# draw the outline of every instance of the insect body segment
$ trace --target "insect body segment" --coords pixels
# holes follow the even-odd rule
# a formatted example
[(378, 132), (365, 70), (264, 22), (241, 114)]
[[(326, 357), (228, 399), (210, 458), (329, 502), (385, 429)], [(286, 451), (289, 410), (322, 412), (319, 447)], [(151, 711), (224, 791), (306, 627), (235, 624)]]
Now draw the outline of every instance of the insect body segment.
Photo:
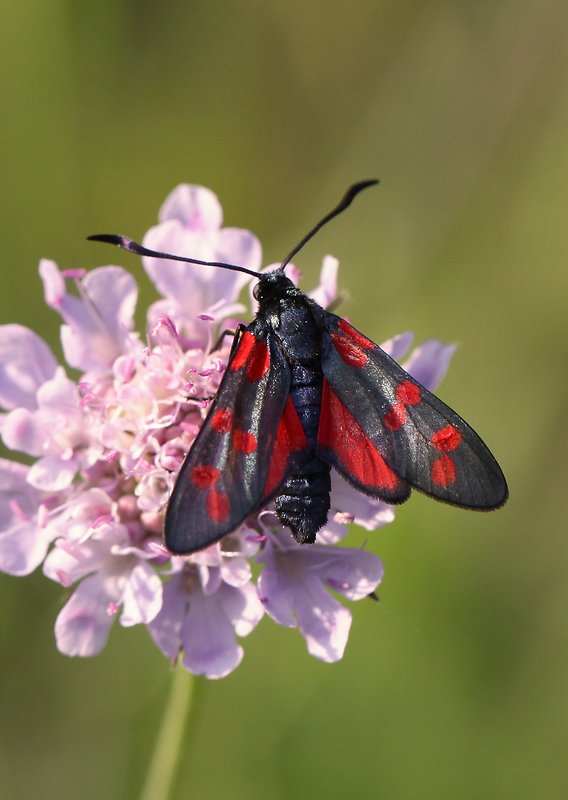
[(281, 271), (261, 277), (257, 294), (260, 305), (256, 320), (244, 330), (230, 360), (212, 408), (179, 474), (166, 513), (166, 544), (172, 552), (188, 552), (187, 532), (198, 527), (204, 532), (192, 550), (198, 549), (230, 532), (247, 516), (273, 498), (279, 518), (293, 533), (299, 542), (313, 542), (317, 532), (326, 522), (330, 504), (330, 465), (317, 456), (317, 441), (322, 397), (323, 379), (320, 363), (320, 332), (312, 312), (317, 306), (297, 289)]
[(290, 365), (291, 384), (290, 389), (290, 399), (296, 411), (306, 437), (306, 445), (303, 451), (301, 462), (296, 469), (290, 470), (275, 498), (275, 507), (281, 522), (289, 528), (299, 543), (314, 543), (317, 531), (325, 524), (330, 506), (330, 465), (317, 456), (317, 443), (322, 401), (323, 378), (320, 361), (320, 334), (308, 298), (300, 294), (296, 296), (292, 305), (283, 309), (278, 334)]

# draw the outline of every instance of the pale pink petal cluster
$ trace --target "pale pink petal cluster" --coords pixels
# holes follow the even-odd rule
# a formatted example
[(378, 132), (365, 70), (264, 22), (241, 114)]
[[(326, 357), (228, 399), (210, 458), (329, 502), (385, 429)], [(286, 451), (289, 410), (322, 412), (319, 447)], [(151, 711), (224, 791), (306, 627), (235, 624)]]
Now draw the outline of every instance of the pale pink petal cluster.
[[(238, 298), (249, 277), (222, 269), (147, 258), (143, 263), (160, 296), (148, 309), (146, 331), (138, 334), (133, 327), (138, 288), (132, 275), (120, 267), (61, 271), (52, 260), (39, 263), (46, 303), (62, 317), (61, 340), (67, 368), (59, 365), (49, 346), (32, 331), (17, 324), (0, 325), (0, 436), (5, 447), (24, 456), (28, 464), (0, 459), (0, 570), (15, 576), (27, 575), (43, 564), (44, 574), (64, 588), (69, 595), (55, 622), (57, 648), (67, 655), (90, 656), (102, 651), (115, 618), (125, 627), (145, 624), (153, 641), (169, 659), (178, 659), (193, 673), (219, 679), (236, 668), (244, 655), (239, 639), (251, 633), (264, 615), (281, 625), (298, 628), (311, 655), (328, 662), (342, 658), (351, 625), (351, 613), (337, 597), (355, 601), (372, 594), (382, 579), (382, 564), (372, 552), (340, 546), (351, 521), (371, 531), (393, 520), (394, 508), (356, 492), (337, 475), (333, 475), (330, 519), (313, 546), (298, 546), (270, 509), (260, 512), (219, 543), (188, 557), (172, 557), (161, 542), (162, 515), (178, 470), (203, 421), (208, 398), (215, 394), (230, 354), (230, 337), (214, 348), (229, 319), (251, 317)], [(148, 231), (143, 243), (151, 249), (261, 269), (261, 246), (253, 233), (223, 226), (221, 205), (210, 189), (181, 184), (168, 196), (159, 214), (159, 224)], [(454, 348), (432, 340), (413, 350), (405, 367), (430, 389), (443, 378)], [(337, 259), (324, 258), (320, 284), (310, 295), (327, 307), (337, 296)], [(412, 337), (406, 333), (382, 345), (397, 360), (408, 350)], [(289, 275), (296, 281), (300, 273), (290, 264)]]

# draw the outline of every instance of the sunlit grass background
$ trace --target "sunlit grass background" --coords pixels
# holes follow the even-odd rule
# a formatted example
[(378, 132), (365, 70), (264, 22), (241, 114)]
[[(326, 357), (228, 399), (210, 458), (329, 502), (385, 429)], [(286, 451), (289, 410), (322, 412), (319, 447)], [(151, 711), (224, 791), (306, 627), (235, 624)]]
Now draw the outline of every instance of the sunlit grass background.
[[(34, 328), (58, 350), (58, 318), (44, 307), (36, 262), (45, 255), (66, 269), (121, 262), (138, 275), (142, 285), (141, 310), (154, 296), (137, 260), (84, 241), (87, 234), (115, 230), (137, 237), (153, 224), (161, 201), (179, 181), (202, 183), (219, 193), (228, 225), (248, 227), (262, 239), (266, 264), (283, 256), (355, 179), (381, 177), (381, 187), (368, 191), (297, 259), (306, 289), (314, 286), (323, 254), (331, 252), (341, 259), (341, 284), (351, 295), (340, 309), (377, 342), (405, 329), (461, 345), (440, 394), (481, 432), (499, 459), (510, 482), (511, 498), (505, 509), (490, 515), (460, 512), (416, 496), (398, 513), (396, 523), (368, 537), (387, 567), (379, 603), (355, 603), (351, 640), (343, 662), (329, 666), (309, 658), (299, 634), (265, 622), (245, 641), (246, 659), (233, 676), (202, 688), (174, 797), (247, 800), (309, 797), (413, 799), (564, 798), (568, 795), (567, 362), (568, 8), (562, 0), (331, 2), (288, 1), (202, 2), (1, 1), (3, 66), (0, 73), (2, 276), (0, 322), (20, 322)], [(4, 798), (132, 798), (140, 787), (170, 683), (169, 666), (143, 630), (114, 629), (104, 654), (90, 661), (70, 660), (56, 653), (52, 625), (65, 595), (39, 573), (24, 580), (0, 576), (0, 796)]]

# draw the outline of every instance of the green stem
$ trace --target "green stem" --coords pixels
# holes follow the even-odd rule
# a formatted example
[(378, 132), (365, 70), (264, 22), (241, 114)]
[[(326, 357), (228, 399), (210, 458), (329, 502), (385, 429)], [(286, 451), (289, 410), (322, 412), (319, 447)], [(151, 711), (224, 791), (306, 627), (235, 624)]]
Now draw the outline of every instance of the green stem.
[(169, 799), (179, 760), (179, 755), (188, 719), (191, 711), (195, 679), (193, 675), (182, 667), (178, 665), (173, 672), (170, 693), (163, 715), (161, 724), (143, 788), (139, 800), (165, 800)]

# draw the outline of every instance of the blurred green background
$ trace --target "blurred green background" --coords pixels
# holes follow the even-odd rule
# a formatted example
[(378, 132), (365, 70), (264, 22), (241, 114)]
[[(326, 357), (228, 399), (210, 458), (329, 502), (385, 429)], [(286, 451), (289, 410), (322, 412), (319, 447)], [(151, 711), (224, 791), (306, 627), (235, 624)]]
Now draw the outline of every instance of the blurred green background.
[[(296, 259), (308, 289), (315, 285), (322, 256), (330, 251), (341, 260), (341, 284), (351, 294), (340, 310), (377, 342), (406, 329), (461, 344), (440, 394), (480, 431), (502, 463), (512, 495), (505, 509), (488, 515), (456, 511), (417, 495), (400, 510), (395, 523), (367, 537), (386, 565), (380, 603), (353, 603), (354, 623), (346, 657), (334, 666), (311, 660), (299, 635), (266, 621), (244, 642), (245, 661), (230, 678), (203, 686), (174, 797), (204, 800), (282, 798), (564, 798), (568, 796), (567, 470), (566, 437), (568, 106), (568, 6), (562, 0), (309, 2), (305, 0), (226, 2), (3, 0), (1, 6), (3, 67), (0, 74), (2, 179), (1, 206), (3, 281), (0, 322), (22, 322), (46, 337), (58, 353), (58, 318), (44, 306), (36, 262), (45, 255), (65, 269), (120, 262), (140, 276), (142, 310), (155, 295), (136, 260), (85, 242), (85, 235), (111, 229), (139, 237), (153, 224), (162, 199), (180, 181), (203, 183), (219, 193), (228, 225), (248, 227), (262, 239), (266, 264), (283, 256), (354, 180), (380, 176), (382, 185), (364, 195)], [(171, 682), (168, 664), (142, 630), (114, 629), (104, 654), (89, 661), (67, 659), (56, 652), (52, 626), (64, 595), (39, 572), (23, 580), (0, 575), (0, 796), (7, 798), (136, 798)], [(365, 538), (354, 530), (351, 545)]]

